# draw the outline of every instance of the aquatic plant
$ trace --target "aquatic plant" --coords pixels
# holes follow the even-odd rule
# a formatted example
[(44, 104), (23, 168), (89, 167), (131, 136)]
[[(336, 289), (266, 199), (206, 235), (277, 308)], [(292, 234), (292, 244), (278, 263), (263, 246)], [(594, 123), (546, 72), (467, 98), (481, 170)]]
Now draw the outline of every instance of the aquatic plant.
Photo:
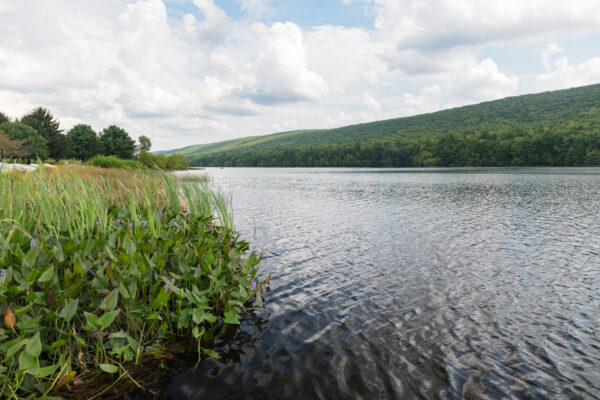
[(98, 369), (119, 379), (130, 379), (129, 366), (139, 364), (143, 358), (166, 350), (165, 346), (174, 339), (194, 338), (199, 355), (219, 356), (208, 347), (212, 338), (225, 332), (226, 328), (240, 323), (240, 317), (255, 301), (260, 307), (262, 289), (257, 276), (260, 256), (247, 252), (249, 246), (235, 233), (225, 197), (202, 182), (179, 183), (175, 177), (163, 173), (101, 170), (88, 167), (66, 167), (51, 171), (43, 168), (28, 174), (0, 173), (0, 315), (4, 316), (4, 329), (0, 329), (0, 397), (13, 399), (43, 398), (71, 384), (88, 371)]

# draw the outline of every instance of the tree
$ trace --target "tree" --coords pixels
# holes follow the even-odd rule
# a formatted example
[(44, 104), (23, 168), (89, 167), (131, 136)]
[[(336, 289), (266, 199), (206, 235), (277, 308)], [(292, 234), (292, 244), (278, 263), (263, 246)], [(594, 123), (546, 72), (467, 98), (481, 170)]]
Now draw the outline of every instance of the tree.
[(0, 125), (0, 130), (12, 139), (20, 140), (24, 140), (23, 152), (22, 156), (28, 158), (28, 162), (31, 157), (36, 157), (42, 159), (42, 160), (48, 158), (47, 140), (45, 138), (38, 134), (36, 130), (29, 126), (18, 122), (6, 122), (1, 124)]
[(138, 150), (140, 153), (143, 152), (149, 152), (152, 146), (150, 138), (146, 136), (140, 136), (138, 139), (139, 144), (138, 146)]
[(167, 167), (167, 169), (172, 170), (184, 170), (189, 168), (188, 163), (184, 156), (179, 153), (175, 153), (168, 156)]
[(154, 156), (146, 151), (140, 151), (139, 155), (137, 160), (145, 166), (148, 167), (153, 167), (153, 158)]
[(161, 155), (156, 155), (149, 153), (145, 151), (141, 151), (138, 157), (138, 161), (144, 165), (150, 168), (158, 168), (164, 170), (181, 170), (188, 169), (188, 163), (184, 156), (179, 153), (175, 153), (169, 156)]
[(68, 153), (69, 149), (68, 141), (66, 136), (62, 134), (63, 130), (59, 129), (59, 123), (54, 117), (50, 111), (42, 107), (38, 107), (20, 119), (22, 123), (35, 129), (37, 133), (46, 139), (48, 143), (49, 156), (57, 160), (65, 157)]
[(102, 142), (104, 155), (113, 155), (123, 159), (132, 159), (136, 151), (136, 146), (134, 141), (125, 130), (116, 126), (112, 125), (103, 130), (100, 140)]
[(3, 132), (0, 131), (0, 160), (11, 157), (21, 157), (26, 156), (25, 141), (27, 140), (21, 139), (13, 139), (11, 138)]
[(1, 123), (10, 122), (10, 120), (4, 113), (0, 112), (0, 125)]
[(102, 152), (102, 145), (97, 135), (89, 125), (80, 124), (73, 127), (67, 134), (68, 137), (71, 144), (71, 157), (84, 161)]

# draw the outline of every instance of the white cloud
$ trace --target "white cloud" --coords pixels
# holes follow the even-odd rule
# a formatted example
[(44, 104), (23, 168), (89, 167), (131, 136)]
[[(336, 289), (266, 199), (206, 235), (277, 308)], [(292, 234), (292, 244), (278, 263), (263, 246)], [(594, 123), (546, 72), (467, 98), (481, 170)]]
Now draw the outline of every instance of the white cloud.
[(383, 50), (382, 45), (373, 40), (369, 32), (362, 28), (348, 28), (326, 25), (313, 28), (306, 33), (306, 44), (307, 62), (315, 71), (326, 78), (332, 94), (339, 95), (344, 93), (360, 91), (367, 85), (378, 85), (381, 76), (387, 69), (385, 62), (378, 56)]
[(366, 108), (370, 111), (375, 113), (379, 113), (381, 110), (381, 106), (379, 102), (367, 92), (366, 91), (363, 95), (363, 103)]
[(285, 120), (279, 123), (274, 123), (272, 124), (272, 128), (277, 132), (285, 131), (294, 129), (298, 127), (298, 121), (296, 120)]
[(331, 116), (327, 116), (327, 127), (331, 128), (338, 127), (350, 124), (353, 122), (353, 117), (347, 114), (346, 112), (340, 111), (335, 115)]
[(271, 4), (274, 0), (237, 0), (240, 4), (240, 8), (250, 15), (251, 18), (256, 18), (271, 13)]
[(432, 1), (410, 0), (372, 0), (377, 14), (375, 22), (377, 41), (388, 44), (382, 55), (390, 67), (410, 77), (438, 80), (444, 80), (458, 71), (464, 71), (481, 52), (489, 45), (528, 49), (542, 46), (557, 37), (567, 38), (586, 33), (598, 33), (600, 24), (600, 2), (593, 0), (575, 0), (567, 2), (548, 0), (531, 0), (527, 1), (513, 0), (492, 2), (487, 0), (438, 0)]
[(257, 22), (249, 25), (231, 20), (212, 0), (194, 0), (193, 4), (204, 17), (200, 22), (191, 14), (186, 14), (179, 25), (170, 25), (164, 2), (157, 0), (82, 2), (82, 7), (73, 7), (64, 0), (50, 4), (40, 1), (30, 7), (2, 8), (2, 21), (11, 21), (1, 28), (0, 43), (0, 91), (5, 94), (0, 98), (0, 110), (15, 116), (22, 115), (38, 105), (47, 106), (64, 124), (83, 122), (91, 124), (98, 130), (112, 123), (120, 124), (134, 135), (145, 134), (155, 139), (155, 147), (171, 147), (174, 141), (166, 139), (164, 129), (169, 129), (169, 135), (187, 136), (192, 130), (200, 135), (186, 144), (216, 139), (219, 135), (234, 133), (233, 125), (244, 126), (242, 119), (231, 122), (232, 117), (243, 118), (264, 111), (264, 105), (316, 100), (328, 92), (326, 80), (307, 66), (302, 30), (293, 23), (276, 23), (271, 27)]
[(193, 4), (200, 10), (204, 18), (200, 23), (192, 14), (186, 14), (183, 18), (183, 26), (186, 33), (192, 38), (198, 41), (197, 43), (202, 46), (207, 44), (220, 43), (227, 37), (232, 27), (233, 22), (222, 9), (216, 6), (212, 0), (193, 0)]
[(256, 103), (267, 104), (291, 101), (317, 99), (328, 91), (328, 86), (325, 80), (318, 74), (307, 67), (302, 33), (299, 27), (292, 23), (275, 23), (271, 28), (259, 23), (253, 24), (251, 31), (254, 35), (254, 39), (258, 44), (258, 51), (247, 61), (255, 80), (251, 86), (244, 89), (246, 95), (253, 99)]
[(492, 59), (486, 58), (476, 65), (474, 65), (463, 73), (448, 81), (443, 83), (441, 87), (446, 87), (448, 93), (468, 103), (486, 100), (492, 100), (508, 96), (514, 94), (517, 89), (519, 80), (517, 76), (509, 77), (500, 71)]
[(374, 11), (374, 27), (314, 26), (305, 28), (293, 22), (264, 23), (261, 19), (278, 20), (272, 0), (238, 0), (244, 16), (234, 19), (213, 0), (176, 0), (185, 12), (172, 16), (162, 0), (81, 0), (76, 8), (68, 0), (30, 0), (0, 4), (0, 111), (17, 118), (38, 105), (46, 106), (61, 120), (63, 129), (83, 121), (98, 130), (114, 123), (126, 128), (133, 136), (149, 135), (158, 149), (289, 129), (328, 127), (430, 111), (519, 93), (519, 76), (508, 71), (497, 55), (486, 52), (490, 45), (509, 49), (529, 46), (536, 57), (543, 56), (535, 86), (538, 90), (555, 89), (600, 81), (599, 51), (594, 47), (581, 64), (569, 64), (571, 38), (582, 33), (600, 33), (600, 1), (574, 0), (569, 3), (545, 0), (491, 2), (480, 0), (371, 0), (364, 3)]
[(452, 47), (479, 44), (516, 39), (521, 40), (525, 37), (534, 36), (546, 36), (551, 33), (560, 32), (584, 32), (597, 31), (600, 20), (600, 3), (594, 0), (574, 0), (567, 2), (548, 0), (531, 0), (527, 1), (513, 0), (492, 2), (487, 0), (437, 0), (433, 1), (411, 0), (374, 0), (378, 13), (375, 23), (376, 28), (388, 37), (401, 48), (416, 48), (424, 50), (446, 49)]
[(548, 72), (551, 68), (550, 61), (551, 57), (565, 50), (557, 44), (555, 43), (550, 43), (545, 49), (542, 54), (542, 60), (543, 64)]
[(562, 57), (554, 63), (554, 66), (547, 72), (536, 76), (536, 89), (541, 91), (561, 89), (591, 84), (600, 83), (600, 57), (594, 57), (586, 61), (576, 65), (570, 65), (567, 57)]
[(419, 94), (404, 93), (402, 97), (404, 108), (401, 112), (402, 115), (411, 115), (436, 111), (445, 108), (450, 108), (462, 105), (497, 99), (513, 95), (517, 89), (519, 80), (517, 76), (509, 77), (499, 71), (497, 66), (491, 59), (487, 58), (480, 62), (473, 60), (473, 64), (462, 73), (458, 73), (441, 82), (425, 86), (420, 90)]

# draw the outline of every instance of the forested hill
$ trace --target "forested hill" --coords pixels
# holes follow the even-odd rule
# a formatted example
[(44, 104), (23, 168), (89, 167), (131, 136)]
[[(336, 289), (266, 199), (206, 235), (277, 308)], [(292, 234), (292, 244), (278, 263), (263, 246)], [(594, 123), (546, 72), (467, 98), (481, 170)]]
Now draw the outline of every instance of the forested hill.
[(600, 84), (577, 88), (513, 97), (421, 115), (362, 124), (327, 130), (303, 130), (251, 137), (172, 150), (184, 154), (192, 166), (284, 166), (288, 167), (339, 166), (401, 167), (414, 166), (495, 166), (518, 165), (600, 165)]

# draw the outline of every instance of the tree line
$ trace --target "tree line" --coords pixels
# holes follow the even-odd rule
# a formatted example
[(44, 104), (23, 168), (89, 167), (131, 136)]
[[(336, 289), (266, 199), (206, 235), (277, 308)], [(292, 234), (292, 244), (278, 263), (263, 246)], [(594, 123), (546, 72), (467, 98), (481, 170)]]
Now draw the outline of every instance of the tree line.
[(600, 150), (598, 138), (600, 134), (600, 84), (582, 87), (513, 97), (424, 114), (329, 129), (303, 130), (234, 140), (181, 150), (193, 166), (263, 166), (300, 167), (391, 167), (456, 166), (600, 165)]
[(600, 165), (600, 129), (592, 129), (586, 124), (577, 124), (569, 123), (560, 127), (554, 126), (552, 129), (541, 127), (527, 131), (517, 131), (510, 129), (487, 130), (414, 137), (401, 136), (394, 139), (348, 144), (328, 144), (324, 143), (299, 147), (217, 152), (188, 158), (191, 166), (287, 167), (448, 167), (471, 166), (565, 166)]
[(187, 169), (187, 163), (183, 157), (177, 154), (167, 157), (150, 154), (151, 140), (146, 136), (140, 136), (137, 143), (132, 139), (127, 131), (115, 125), (111, 125), (99, 132), (95, 132), (89, 124), (78, 124), (65, 133), (60, 127), (60, 123), (49, 110), (43, 107), (38, 107), (21, 118), (11, 121), (5, 114), (0, 112), (0, 159), (25, 159), (29, 162), (36, 159), (46, 160), (76, 159), (85, 162), (97, 156), (115, 157), (122, 160), (132, 160), (136, 159), (145, 166), (166, 169)]

